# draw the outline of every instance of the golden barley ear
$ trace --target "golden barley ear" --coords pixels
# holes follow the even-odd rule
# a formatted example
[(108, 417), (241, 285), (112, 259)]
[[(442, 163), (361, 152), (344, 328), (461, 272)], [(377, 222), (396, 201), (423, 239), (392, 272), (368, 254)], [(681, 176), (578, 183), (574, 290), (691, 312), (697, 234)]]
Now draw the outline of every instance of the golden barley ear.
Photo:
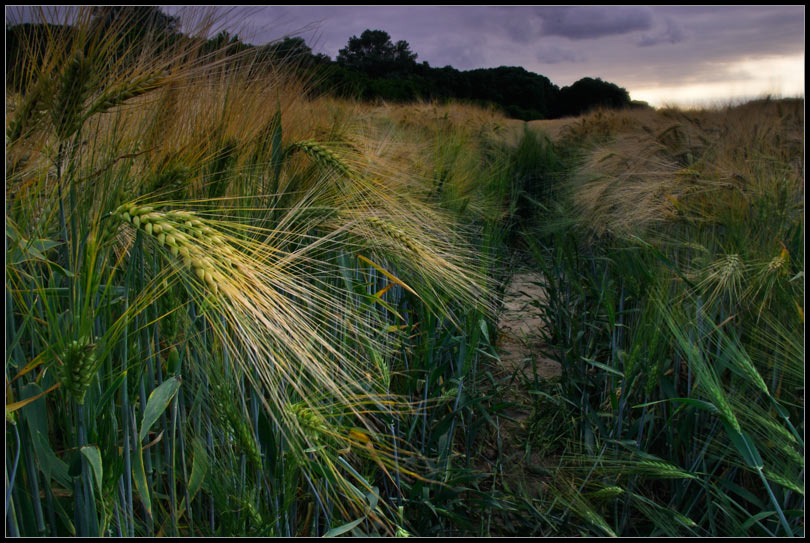
[(160, 87), (165, 79), (160, 73), (155, 72), (141, 75), (136, 77), (129, 81), (113, 85), (104, 91), (90, 106), (82, 118), (81, 123), (96, 113), (104, 113), (120, 105), (133, 98), (147, 93)]
[(7, 128), (6, 134), (8, 139), (9, 144), (14, 142), (24, 135), (27, 135), (30, 131), (44, 115), (47, 110), (46, 104), (44, 102), (47, 97), (46, 92), (47, 83), (44, 78), (39, 80), (35, 86), (24, 96), (21, 103), (14, 112), (14, 115)]
[(351, 168), (335, 153), (321, 143), (313, 140), (302, 140), (304, 141), (295, 142), (290, 145), (286, 152), (290, 154), (296, 151), (302, 151), (308, 155), (321, 165), (332, 168), (336, 171), (349, 178), (354, 178), (359, 175)]

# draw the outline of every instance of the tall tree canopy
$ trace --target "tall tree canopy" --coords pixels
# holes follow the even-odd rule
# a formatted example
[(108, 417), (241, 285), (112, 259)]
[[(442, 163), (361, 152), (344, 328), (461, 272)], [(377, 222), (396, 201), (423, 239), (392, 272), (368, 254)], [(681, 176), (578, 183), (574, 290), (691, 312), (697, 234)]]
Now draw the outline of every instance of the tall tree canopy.
[(613, 108), (630, 107), (630, 98), (627, 90), (612, 83), (596, 78), (585, 77), (568, 86), (564, 87), (560, 90), (557, 111), (559, 115), (578, 115), (599, 106)]
[(412, 52), (408, 43), (402, 39), (393, 44), (388, 33), (381, 30), (372, 30), (366, 29), (359, 38), (353, 35), (349, 40), (347, 47), (340, 50), (336, 59), (340, 66), (364, 72), (375, 77), (387, 75), (404, 75), (412, 71), (416, 64), (417, 54)]

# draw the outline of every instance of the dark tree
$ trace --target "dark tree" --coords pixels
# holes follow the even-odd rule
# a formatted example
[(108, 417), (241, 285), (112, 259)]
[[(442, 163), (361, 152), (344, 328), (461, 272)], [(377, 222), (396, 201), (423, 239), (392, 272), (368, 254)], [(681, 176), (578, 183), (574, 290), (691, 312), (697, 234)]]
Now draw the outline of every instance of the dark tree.
[(165, 14), (157, 6), (99, 6), (93, 8), (93, 23), (107, 29), (114, 25), (119, 25), (129, 33), (141, 37), (149, 34), (167, 36), (177, 33), (180, 25), (179, 17)]
[(394, 44), (387, 32), (380, 30), (365, 30), (360, 37), (353, 36), (349, 39), (347, 47), (340, 50), (336, 59), (338, 64), (343, 67), (364, 72), (373, 77), (379, 77), (389, 75), (397, 75), (402, 76), (412, 71), (416, 64), (415, 60), (417, 55), (411, 51), (409, 45), (406, 41), (401, 40)]
[(285, 37), (281, 40), (270, 43), (262, 47), (262, 53), (267, 55), (271, 58), (279, 60), (287, 60), (295, 62), (301, 62), (308, 59), (312, 56), (312, 50), (301, 37)]
[(502, 66), (497, 68), (472, 70), (466, 73), (469, 80), (469, 98), (493, 102), (503, 107), (510, 116), (524, 120), (542, 119), (553, 115), (553, 104), (556, 100), (559, 89), (547, 77), (530, 72), (521, 67)]
[(74, 30), (71, 26), (45, 23), (24, 23), (6, 27), (6, 86), (18, 92), (24, 92), (32, 82), (28, 78), (32, 73), (36, 72), (36, 68), (41, 66), (46, 53), (47, 44), (57, 38), (65, 50), (69, 50), (75, 34)]
[(251, 62), (245, 53), (256, 52), (257, 48), (249, 44), (243, 43), (239, 38), (237, 34), (231, 35), (227, 30), (222, 30), (215, 36), (204, 43), (202, 49), (203, 53), (214, 53), (228, 57), (233, 57), (230, 61), (237, 65)]
[(573, 116), (582, 114), (596, 107), (618, 108), (629, 107), (631, 103), (628, 91), (612, 83), (606, 82), (598, 78), (585, 77), (577, 81), (570, 86), (564, 87), (560, 90), (558, 103), (556, 108), (559, 116), (569, 115)]
[(148, 56), (162, 53), (171, 49), (173, 45), (182, 36), (179, 31), (181, 18), (165, 14), (157, 6), (98, 6), (93, 8), (90, 29), (97, 37), (116, 35), (117, 39), (105, 50), (104, 54), (108, 61), (115, 62), (114, 59), (122, 59), (124, 65), (132, 65), (143, 54)]

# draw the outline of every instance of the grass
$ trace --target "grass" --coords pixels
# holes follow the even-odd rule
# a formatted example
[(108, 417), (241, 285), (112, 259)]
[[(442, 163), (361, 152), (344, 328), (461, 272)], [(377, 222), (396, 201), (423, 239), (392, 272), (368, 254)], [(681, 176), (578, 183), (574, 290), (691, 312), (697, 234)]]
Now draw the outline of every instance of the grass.
[[(451, 449), (458, 429), (469, 418), (467, 374), (475, 374), (482, 333), (492, 320), (491, 259), (482, 257), (498, 234), (485, 219), (461, 213), (453, 200), (435, 201), (429, 190), (434, 151), (415, 140), (414, 148), (425, 157), (398, 154), (397, 144), (378, 134), (387, 129), (355, 103), (304, 99), (306, 84), (291, 74), (257, 80), (246, 70), (232, 70), (190, 41), (181, 48), (129, 52), (141, 61), (131, 64), (118, 57), (115, 29), (96, 33), (89, 11), (79, 11), (77, 26), (87, 32), (69, 43), (55, 36), (46, 46), (44, 62), (25, 75), (30, 91), (7, 101), (7, 239), (11, 248), (7, 265), (7, 421), (10, 440), (7, 507), (8, 535), (320, 535), (345, 531), (392, 534), (412, 529), (418, 511), (451, 487), (457, 470)], [(460, 135), (458, 146), (476, 147), (478, 138)]]
[[(562, 504), (601, 535), (608, 526), (616, 535), (802, 535), (803, 488), (782, 484), (803, 474), (802, 355), (787, 356), (780, 346), (790, 336), (796, 346), (803, 335), (803, 172), (797, 146), (803, 121), (802, 101), (765, 101), (727, 109), (701, 112), (597, 113), (573, 125), (559, 147), (562, 156), (573, 156), (566, 197), (546, 204), (537, 228), (527, 239), (547, 280), (550, 304), (545, 308), (549, 337), (564, 366), (561, 395), (578, 423), (569, 434), (560, 482), (565, 490), (572, 481), (583, 494)], [(607, 502), (587, 500), (587, 487), (597, 482), (623, 491)]]
[[(267, 77), (248, 62), (233, 66), (198, 40), (123, 42), (118, 27), (97, 27), (88, 10), (79, 9), (75, 40), (56, 30), (46, 41), (41, 62), (25, 64), (19, 88), (6, 92), (6, 519), (8, 536), (64, 536), (581, 535), (803, 535), (803, 471), (803, 102), (773, 101), (707, 112), (599, 112), (571, 123), (558, 142), (526, 130), (514, 146), (504, 143), (505, 120), (492, 111), (452, 104), (372, 105), (307, 95), (308, 84), (287, 65), (272, 66)], [(563, 374), (551, 383), (529, 374), (499, 380), (496, 318), (515, 244), (532, 253), (546, 283), (545, 332), (550, 356), (562, 363)], [(541, 453), (543, 482), (532, 495), (510, 478), (508, 442)], [(518, 385), (534, 398), (525, 438), (504, 440), (503, 418)], [(192, 37), (216, 23), (203, 16)]]

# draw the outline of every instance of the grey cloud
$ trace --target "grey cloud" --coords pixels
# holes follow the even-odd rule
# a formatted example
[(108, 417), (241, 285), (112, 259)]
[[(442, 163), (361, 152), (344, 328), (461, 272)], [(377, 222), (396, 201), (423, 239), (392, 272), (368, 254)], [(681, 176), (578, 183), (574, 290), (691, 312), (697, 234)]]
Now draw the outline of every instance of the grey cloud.
[(557, 64), (567, 62), (582, 62), (586, 60), (584, 56), (571, 50), (552, 46), (543, 46), (537, 52), (535, 58), (543, 64)]
[(484, 12), (479, 13), (478, 19), (474, 24), (481, 27), (481, 31), (486, 31), (486, 25), (483, 21), (487, 21), (503, 28), (508, 36), (518, 43), (526, 44), (536, 39), (542, 34), (543, 24), (543, 19), (537, 16), (530, 11), (523, 8), (510, 7), (505, 7), (493, 8), (490, 13), (490, 17), (482, 21), (481, 16)]
[(444, 46), (441, 55), (437, 55), (440, 60), (435, 66), (444, 66), (449, 65), (457, 68), (457, 66), (475, 66), (476, 62), (480, 60), (482, 56), (482, 47), (469, 43), (460, 43), (458, 44), (448, 44)]
[[(314, 51), (334, 57), (352, 35), (360, 35), (365, 28), (386, 30), (393, 40), (407, 40), (420, 61), (428, 61), (432, 67), (449, 65), (462, 70), (508, 65), (517, 66), (545, 75), (558, 85), (567, 85), (585, 76), (600, 77), (629, 89), (662, 86), (725, 81), (737, 77), (726, 68), (742, 58), (758, 59), (781, 55), (801, 55), (804, 51), (804, 6), (380, 6), (379, 6), (265, 6), (254, 10), (249, 17), (234, 17), (234, 23), (220, 25), (257, 46), (298, 31)], [(255, 32), (243, 32), (243, 26), (250, 26)]]
[(614, 35), (619, 35), (640, 30), (649, 30), (652, 26), (653, 18), (651, 10), (647, 7), (633, 6), (593, 6), (589, 7), (577, 6), (575, 7), (558, 7), (538, 8), (538, 13), (543, 20), (543, 34), (549, 35), (563, 36), (572, 40), (591, 39)]
[(638, 44), (643, 47), (656, 45), (664, 43), (676, 44), (682, 42), (685, 37), (683, 29), (675, 22), (671, 19), (666, 19), (666, 29), (659, 33), (650, 35), (648, 34), (643, 35)]

